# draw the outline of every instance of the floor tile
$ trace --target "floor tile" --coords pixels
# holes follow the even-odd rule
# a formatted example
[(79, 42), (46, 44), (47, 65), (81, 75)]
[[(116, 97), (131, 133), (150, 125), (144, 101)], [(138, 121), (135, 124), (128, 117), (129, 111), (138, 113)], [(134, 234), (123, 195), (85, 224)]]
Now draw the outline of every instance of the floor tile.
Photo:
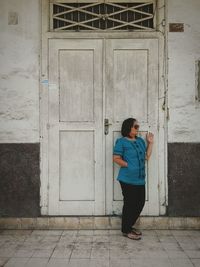
[(53, 251), (53, 249), (49, 250), (45, 249), (39, 249), (35, 250), (32, 256), (34, 258), (48, 258), (52, 255)]
[(58, 242), (44, 241), (42, 241), (39, 245), (38, 243), (38, 248), (43, 249), (50, 249), (48, 250), (53, 249), (57, 246)]
[(52, 236), (61, 236), (62, 235), (64, 230), (48, 230), (48, 231), (47, 235)]
[(109, 235), (122, 235), (121, 231), (119, 230), (107, 230), (109, 231)]
[(140, 230), (142, 231), (142, 235), (145, 236), (157, 236), (157, 234), (155, 230)]
[(170, 259), (188, 259), (188, 258), (187, 254), (182, 251), (174, 251), (168, 250), (167, 253)]
[(193, 266), (192, 262), (188, 259), (171, 259), (172, 266), (175, 267), (191, 267)]
[(68, 267), (90, 267), (90, 260), (88, 259), (70, 259), (69, 264), (68, 262)]
[(42, 267), (46, 266), (48, 262), (48, 258), (30, 258), (26, 264), (25, 266), (28, 267)]
[(101, 235), (105, 236), (109, 235), (109, 230), (94, 230), (94, 236), (96, 236), (97, 234), (97, 236)]
[(175, 243), (177, 243), (177, 241), (175, 237), (173, 236), (162, 236), (164, 235), (160, 236), (159, 237), (160, 242)]
[(190, 232), (192, 236), (194, 234), (195, 236), (198, 232), (199, 231), (185, 230), (171, 230), (172, 234), (175, 236), (186, 236), (190, 235)]
[(33, 230), (3, 230), (1, 233), (1, 235), (30, 235), (31, 234)]
[(128, 238), (121, 235), (110, 235), (110, 241), (111, 243), (114, 242), (122, 243), (126, 243)]
[(175, 236), (176, 241), (180, 243), (189, 243), (187, 242), (192, 243), (192, 240), (190, 236)]
[(77, 236), (78, 232), (78, 230), (65, 230), (62, 232), (62, 236)]
[(92, 248), (99, 249), (108, 249), (106, 250), (110, 249), (111, 245), (109, 242), (95, 242), (92, 244)]
[(60, 240), (61, 236), (59, 235), (48, 235), (46, 236), (41, 240), (45, 241), (54, 242), (58, 242)]
[(177, 267), (192, 266), (200, 267), (200, 235), (198, 231), (162, 230), (142, 230), (143, 234), (141, 241), (136, 241), (123, 237), (120, 230), (32, 230), (25, 231), (21, 230), (7, 230), (0, 232), (0, 265), (11, 266), (53, 266), (60, 267), (64, 266), (77, 267), (110, 267), (114, 266), (127, 267), (136, 267), (155, 266), (164, 267), (173, 266)]
[(0, 257), (0, 266), (4, 266), (4, 263), (5, 265), (7, 261), (8, 263), (9, 258), (5, 257)]
[(46, 266), (51, 267), (68, 267), (68, 261), (69, 263), (68, 259), (59, 259), (51, 258), (48, 262)]
[(12, 257), (14, 255), (15, 251), (14, 249), (4, 248), (0, 248), (0, 257)]
[(89, 266), (87, 267), (110, 267), (109, 262), (109, 260), (105, 259), (100, 259), (102, 260), (98, 259), (93, 259), (95, 260), (91, 259), (89, 262)]
[(79, 250), (84, 249), (92, 249), (93, 243), (91, 242), (75, 242), (73, 246), (74, 250), (77, 249)]
[(132, 256), (131, 255), (128, 250), (124, 249), (120, 249), (116, 248), (117, 249), (110, 249), (109, 254), (110, 252), (110, 256), (111, 260), (113, 258), (117, 259), (115, 258), (120, 259), (128, 259)]
[(191, 259), (191, 261), (194, 265), (196, 267), (200, 267), (200, 259)]
[(82, 236), (77, 236), (76, 240), (77, 244), (79, 242), (92, 242), (93, 240), (93, 236), (90, 236), (84, 235)]
[(74, 243), (67, 243), (63, 241), (59, 241), (56, 245), (55, 249), (56, 248), (57, 249), (61, 248), (60, 249), (66, 248), (67, 249), (72, 249), (70, 250), (74, 249)]
[(197, 244), (191, 241), (187, 241), (189, 242), (179, 242), (180, 247), (184, 250), (198, 250), (199, 248)]
[(162, 241), (161, 246), (166, 250), (181, 251), (182, 251), (182, 249), (178, 243), (163, 242)]
[(3, 266), (6, 267), (19, 267), (26, 266), (27, 261), (28, 263), (29, 258), (16, 258), (12, 257), (14, 258), (10, 258), (8, 262)]
[(109, 236), (107, 235), (95, 235), (97, 236), (93, 236), (93, 242), (109, 242), (110, 240)]
[(188, 256), (189, 258), (200, 259), (200, 249), (196, 250), (184, 250), (184, 251)]
[(46, 236), (48, 234), (49, 230), (33, 230), (31, 234), (31, 237), (33, 235)]
[(62, 235), (58, 241), (58, 243), (74, 243), (76, 241), (77, 237), (78, 236), (73, 235), (75, 236), (71, 236), (65, 235), (64, 236)]
[(29, 243), (32, 242), (30, 243), (37, 242), (35, 243), (40, 242), (43, 240), (44, 240), (44, 235), (29, 235), (31, 236), (27, 236), (27, 238), (25, 240), (26, 243)]
[(169, 258), (168, 255), (165, 251), (149, 251), (149, 258), (158, 259), (168, 259)]
[(131, 267), (131, 263), (130, 259), (111, 259), (110, 262), (110, 267)]
[(98, 249), (92, 248), (91, 255), (91, 259), (95, 258), (96, 259), (109, 259), (109, 250), (104, 248), (105, 249)]
[(34, 255), (34, 250), (32, 250), (26, 249), (28, 250), (22, 249), (20, 249), (16, 251), (13, 255), (13, 257), (18, 258), (27, 258), (32, 257), (33, 253)]
[(91, 256), (91, 249), (75, 249), (72, 251), (71, 258), (76, 258), (81, 259), (79, 258), (85, 259), (89, 259)]
[(77, 234), (79, 235), (77, 236), (93, 236), (94, 232), (94, 230), (79, 230)]
[(139, 259), (135, 259), (131, 260), (132, 265), (130, 266), (135, 267), (171, 267), (173, 266), (169, 259), (165, 258), (167, 259), (158, 258), (160, 259), (155, 258), (157, 259), (146, 259), (143, 258)]
[(57, 248), (59, 249), (55, 249), (52, 254), (51, 257), (54, 258), (70, 258), (70, 257), (72, 253), (72, 249), (64, 248), (65, 249), (61, 249)]
[(156, 234), (162, 236), (172, 236), (173, 235), (171, 231), (172, 230), (155, 230)]

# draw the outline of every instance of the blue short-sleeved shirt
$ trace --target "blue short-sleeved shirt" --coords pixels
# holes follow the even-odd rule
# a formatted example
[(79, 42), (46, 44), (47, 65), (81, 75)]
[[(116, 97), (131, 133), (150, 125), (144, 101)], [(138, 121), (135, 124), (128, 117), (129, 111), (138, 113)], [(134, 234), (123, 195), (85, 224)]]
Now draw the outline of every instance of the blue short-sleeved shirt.
[(145, 141), (141, 137), (137, 137), (136, 140), (131, 140), (125, 137), (120, 137), (122, 138), (117, 139), (114, 147), (113, 155), (120, 155), (124, 161), (128, 163), (128, 167), (121, 167), (118, 175), (117, 180), (121, 181), (128, 184), (139, 185), (144, 185), (145, 183), (145, 163), (146, 145)]

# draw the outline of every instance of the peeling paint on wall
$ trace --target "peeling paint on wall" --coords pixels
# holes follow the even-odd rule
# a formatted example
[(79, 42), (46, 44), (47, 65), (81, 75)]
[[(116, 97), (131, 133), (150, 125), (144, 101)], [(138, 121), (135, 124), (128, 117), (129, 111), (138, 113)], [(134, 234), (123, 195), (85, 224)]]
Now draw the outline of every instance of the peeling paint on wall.
[(200, 142), (200, 126), (199, 122), (200, 114), (200, 104), (196, 102), (195, 62), (200, 58), (200, 27), (199, 29), (200, 21), (199, 11), (200, 9), (200, 0), (194, 0), (188, 1), (186, 0), (168, 0), (168, 22), (172, 23), (180, 21), (184, 24), (184, 32), (168, 32), (168, 54), (169, 58), (168, 63), (168, 101), (170, 117), (168, 124), (168, 142)]
[(0, 2), (0, 63), (0, 111), (0, 142), (6, 143), (21, 142), (29, 142), (33, 143), (39, 141), (39, 66), (40, 44), (40, 1), (30, 0), (31, 1), (21, 0), (12, 1), (10, 0)]

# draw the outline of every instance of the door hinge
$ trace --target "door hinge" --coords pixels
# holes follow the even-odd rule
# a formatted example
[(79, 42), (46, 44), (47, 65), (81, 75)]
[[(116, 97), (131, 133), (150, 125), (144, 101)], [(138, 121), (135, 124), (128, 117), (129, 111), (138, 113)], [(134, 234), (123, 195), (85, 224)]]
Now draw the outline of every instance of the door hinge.
[(50, 128), (50, 124), (48, 122), (46, 125), (47, 130), (51, 129)]

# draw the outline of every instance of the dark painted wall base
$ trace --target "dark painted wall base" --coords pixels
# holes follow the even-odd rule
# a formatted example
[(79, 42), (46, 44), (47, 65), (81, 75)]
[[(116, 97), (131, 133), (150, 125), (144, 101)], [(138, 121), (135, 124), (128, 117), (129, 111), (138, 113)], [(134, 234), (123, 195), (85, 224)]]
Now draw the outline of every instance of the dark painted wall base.
[[(33, 144), (0, 144), (0, 217), (40, 217), (40, 211), (39, 202), (40, 196), (40, 171), (39, 167), (40, 157), (40, 147), (39, 143)], [(167, 211), (167, 216), (181, 216), (185, 217), (192, 216), (200, 216), (200, 143), (168, 143), (168, 175), (169, 203)]]
[(40, 186), (40, 176), (39, 161), (40, 147), (39, 143), (33, 144), (26, 144), (22, 143), (20, 144), (0, 144), (0, 216), (19, 217), (35, 217), (40, 216), (40, 209), (39, 205), (40, 193), (39, 194)]
[(169, 189), (168, 214), (170, 216), (200, 216), (200, 143), (169, 143), (168, 146), (168, 191)]

